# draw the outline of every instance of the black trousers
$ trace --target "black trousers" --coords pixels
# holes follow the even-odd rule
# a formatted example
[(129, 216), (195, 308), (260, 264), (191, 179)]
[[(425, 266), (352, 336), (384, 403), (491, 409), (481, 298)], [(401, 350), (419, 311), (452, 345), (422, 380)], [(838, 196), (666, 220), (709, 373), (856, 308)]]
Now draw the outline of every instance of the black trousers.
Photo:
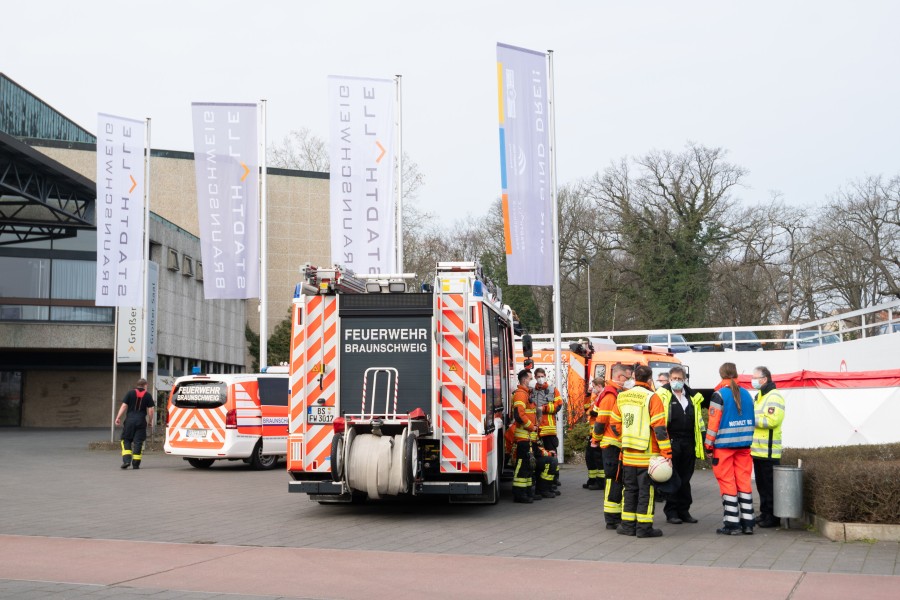
[(531, 442), (527, 440), (517, 440), (516, 445), (516, 460), (513, 481), (513, 491), (515, 497), (522, 497), (530, 495), (533, 482), (532, 478), (534, 472), (532, 466)]
[(689, 514), (690, 508), (692, 504), (691, 479), (695, 469), (696, 460), (694, 438), (672, 438), (671, 442), (673, 457), (673, 469), (681, 479), (681, 486), (676, 492), (667, 494), (664, 512), (667, 518), (680, 517)]
[(648, 529), (652, 527), (654, 508), (654, 492), (651, 479), (646, 467), (623, 466), (622, 472), (624, 485), (622, 511), (622, 522), (636, 524), (639, 529)]
[(606, 475), (606, 479), (604, 497), (604, 515), (606, 523), (611, 524), (616, 524), (621, 521), (622, 503), (622, 495), (623, 489), (621, 476), (617, 476), (620, 463), (620, 458), (621, 450), (617, 447), (611, 445), (602, 449), (602, 466)]
[(765, 521), (774, 517), (774, 494), (773, 467), (780, 464), (780, 459), (770, 459), (753, 457), (753, 463), (757, 489), (760, 499), (760, 512), (761, 520)]
[(125, 451), (130, 451), (135, 460), (139, 463), (142, 455), (142, 447), (147, 435), (147, 425), (146, 416), (138, 414), (136, 416), (127, 416), (123, 427), (122, 440), (123, 455), (125, 455)]

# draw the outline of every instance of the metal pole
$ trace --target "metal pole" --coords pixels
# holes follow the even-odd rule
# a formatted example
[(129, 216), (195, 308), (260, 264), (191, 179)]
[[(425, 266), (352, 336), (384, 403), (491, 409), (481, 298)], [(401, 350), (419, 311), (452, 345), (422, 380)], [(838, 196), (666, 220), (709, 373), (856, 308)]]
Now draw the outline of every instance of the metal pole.
[[(560, 251), (557, 183), (555, 121), (555, 107), (553, 73), (553, 51), (548, 49), (548, 60), (549, 64), (548, 77), (548, 102), (550, 149), (551, 196), (553, 208), (552, 226), (553, 230), (554, 276), (553, 303), (554, 338), (554, 364), (557, 387), (561, 387), (563, 380), (561, 366), (561, 311), (560, 288)], [(564, 463), (564, 436), (565, 426), (558, 428), (559, 447), (558, 458), (560, 463)], [(558, 422), (565, 423), (565, 413), (561, 412)]]
[(150, 210), (150, 192), (151, 186), (150, 182), (151, 170), (150, 166), (151, 154), (151, 119), (146, 117), (145, 165), (144, 198), (144, 252), (142, 264), (143, 272), (143, 291), (141, 303), (142, 325), (141, 363), (140, 368), (141, 373), (140, 377), (146, 379), (147, 375), (149, 324), (148, 288), (149, 276), (149, 270), (148, 266), (150, 250), (149, 214)]
[(267, 346), (268, 329), (267, 308), (267, 191), (266, 130), (267, 117), (266, 113), (267, 103), (266, 99), (261, 99), (261, 139), (260, 162), (261, 167), (260, 188), (260, 254), (259, 327), (260, 340), (259, 345), (259, 368), (261, 372), (268, 365)]
[(403, 204), (403, 161), (402, 138), (402, 75), (398, 74), (396, 76), (398, 121), (397, 122), (397, 134), (398, 138), (397, 151), (398, 158), (397, 163), (398, 178), (397, 213), (396, 239), (397, 247), (397, 273), (404, 273), (403, 229), (403, 212), (402, 208)]
[(588, 291), (587, 296), (588, 304), (588, 331), (593, 332), (592, 323), (591, 298), (590, 268), (590, 261), (587, 266), (587, 273)]
[(113, 357), (112, 390), (112, 398), (111, 407), (112, 407), (110, 427), (110, 442), (114, 442), (114, 438), (115, 418), (117, 409), (116, 402), (117, 368), (118, 319), (119, 306), (116, 306), (114, 312), (114, 326)]

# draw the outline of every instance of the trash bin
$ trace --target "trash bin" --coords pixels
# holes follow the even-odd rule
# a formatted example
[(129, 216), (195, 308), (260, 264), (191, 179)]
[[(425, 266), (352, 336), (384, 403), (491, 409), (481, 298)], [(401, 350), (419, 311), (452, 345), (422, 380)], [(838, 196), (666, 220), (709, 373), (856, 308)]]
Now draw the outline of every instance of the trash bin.
[(800, 466), (773, 466), (774, 510), (774, 516), (781, 518), (801, 518), (803, 514), (803, 471)]

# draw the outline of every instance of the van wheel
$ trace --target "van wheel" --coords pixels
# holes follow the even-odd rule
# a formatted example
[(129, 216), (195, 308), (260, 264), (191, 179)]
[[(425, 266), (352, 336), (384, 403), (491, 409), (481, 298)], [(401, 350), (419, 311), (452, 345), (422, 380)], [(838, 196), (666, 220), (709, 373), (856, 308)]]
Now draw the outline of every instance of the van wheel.
[(188, 458), (187, 460), (190, 465), (195, 468), (200, 469), (207, 469), (211, 467), (215, 461), (214, 459), (192, 458)]
[(255, 446), (250, 458), (250, 467), (257, 470), (267, 470), (275, 467), (278, 459), (277, 455), (263, 455), (262, 439)]

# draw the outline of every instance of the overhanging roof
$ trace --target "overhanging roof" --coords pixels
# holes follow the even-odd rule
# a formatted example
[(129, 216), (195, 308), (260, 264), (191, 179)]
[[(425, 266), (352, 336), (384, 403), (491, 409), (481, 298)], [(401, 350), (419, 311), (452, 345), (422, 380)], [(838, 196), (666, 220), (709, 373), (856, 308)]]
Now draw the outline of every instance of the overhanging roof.
[(0, 245), (7, 245), (30, 241), (74, 237), (79, 229), (92, 229), (96, 227), (95, 203), (96, 187), (94, 182), (41, 153), (10, 135), (0, 132)]

